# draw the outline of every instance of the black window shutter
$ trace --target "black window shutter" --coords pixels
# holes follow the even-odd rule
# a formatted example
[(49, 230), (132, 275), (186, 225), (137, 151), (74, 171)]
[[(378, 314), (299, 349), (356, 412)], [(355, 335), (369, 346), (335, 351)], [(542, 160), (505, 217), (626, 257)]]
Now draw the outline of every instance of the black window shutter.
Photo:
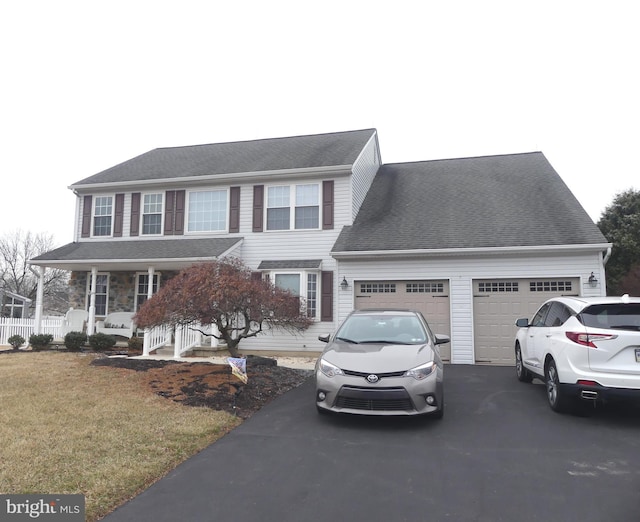
[(141, 193), (137, 193), (132, 193), (131, 200), (131, 211), (130, 232), (130, 236), (139, 236), (140, 212)]
[(323, 204), (322, 210), (323, 212), (323, 230), (334, 229), (334, 180), (325, 180), (323, 183), (323, 190), (322, 194)]
[(239, 233), (240, 207), (240, 187), (238, 186), (236, 187), (231, 187), (230, 190), (229, 222), (229, 233)]
[(124, 194), (119, 193), (115, 195), (114, 227), (114, 231), (113, 233), (114, 237), (122, 237), (123, 231), (124, 205)]
[(333, 271), (321, 271), (321, 308), (320, 313), (321, 317), (321, 321), (333, 321)]
[(92, 210), (92, 195), (86, 195), (83, 199), (82, 223), (81, 232), (81, 237), (85, 238), (90, 237), (91, 231), (91, 222), (92, 218), (91, 214)]
[(253, 188), (254, 192), (253, 197), (253, 226), (252, 228), (253, 232), (263, 232), (264, 193), (264, 185), (255, 185)]

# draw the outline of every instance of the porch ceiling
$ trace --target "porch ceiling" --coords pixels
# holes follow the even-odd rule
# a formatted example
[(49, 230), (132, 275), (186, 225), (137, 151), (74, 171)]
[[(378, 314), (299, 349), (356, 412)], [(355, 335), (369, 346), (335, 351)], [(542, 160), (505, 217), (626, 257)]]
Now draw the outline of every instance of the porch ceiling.
[(89, 271), (94, 266), (100, 270), (123, 271), (145, 271), (152, 265), (155, 269), (174, 270), (181, 269), (196, 263), (210, 261), (233, 253), (242, 243), (243, 237), (203, 238), (180, 238), (168, 239), (127, 240), (115, 241), (90, 241), (70, 243), (39, 256), (29, 261), (32, 265), (76, 271)]

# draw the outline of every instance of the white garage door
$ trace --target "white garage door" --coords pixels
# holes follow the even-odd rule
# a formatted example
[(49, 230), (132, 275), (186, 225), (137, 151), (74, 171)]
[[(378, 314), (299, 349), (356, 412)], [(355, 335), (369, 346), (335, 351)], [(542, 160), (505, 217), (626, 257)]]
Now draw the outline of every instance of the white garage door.
[(555, 279), (474, 280), (474, 345), (476, 362), (498, 365), (515, 365), (514, 341), (517, 328), (515, 324), (516, 319), (526, 317), (530, 319), (542, 303), (551, 297), (562, 295), (579, 295), (579, 278), (559, 278)]
[[(355, 309), (376, 308), (393, 308), (414, 309), (422, 312), (434, 333), (450, 335), (449, 283), (445, 280), (431, 281), (356, 281), (355, 286)], [(442, 359), (450, 362), (450, 344), (440, 345)]]

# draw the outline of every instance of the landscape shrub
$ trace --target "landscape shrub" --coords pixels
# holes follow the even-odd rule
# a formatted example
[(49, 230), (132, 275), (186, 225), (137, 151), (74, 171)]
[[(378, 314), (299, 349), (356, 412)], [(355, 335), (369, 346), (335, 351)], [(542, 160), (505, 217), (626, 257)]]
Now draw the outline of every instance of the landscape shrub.
[(87, 340), (87, 336), (85, 333), (77, 331), (71, 331), (66, 334), (64, 338), (64, 344), (66, 348), (70, 351), (80, 351), (82, 347), (86, 344)]
[(103, 351), (108, 349), (112, 347), (116, 344), (116, 340), (113, 336), (103, 333), (97, 333), (88, 337), (88, 342), (92, 349), (96, 351)]
[(48, 345), (52, 343), (54, 337), (50, 334), (32, 334), (29, 338), (29, 343), (33, 350), (37, 351), (45, 349)]
[(16, 334), (8, 338), (7, 343), (15, 350), (19, 349), (24, 343), (25, 345), (25, 339), (21, 336)]
[(142, 351), (143, 347), (143, 339), (139, 337), (135, 336), (134, 336), (129, 339), (127, 343), (130, 350), (138, 352), (138, 351)]

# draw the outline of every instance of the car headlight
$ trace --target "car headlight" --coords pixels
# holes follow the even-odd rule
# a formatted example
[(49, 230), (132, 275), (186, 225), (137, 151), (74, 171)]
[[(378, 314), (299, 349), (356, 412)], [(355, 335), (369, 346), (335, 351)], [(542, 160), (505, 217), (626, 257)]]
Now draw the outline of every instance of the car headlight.
[(418, 380), (424, 379), (436, 370), (436, 365), (432, 360), (431, 362), (421, 365), (407, 371), (404, 376), (408, 377), (412, 377)]
[(319, 368), (322, 373), (326, 376), (331, 378), (337, 375), (344, 375), (344, 373), (341, 369), (334, 365), (322, 359), (321, 359), (319, 364)]

